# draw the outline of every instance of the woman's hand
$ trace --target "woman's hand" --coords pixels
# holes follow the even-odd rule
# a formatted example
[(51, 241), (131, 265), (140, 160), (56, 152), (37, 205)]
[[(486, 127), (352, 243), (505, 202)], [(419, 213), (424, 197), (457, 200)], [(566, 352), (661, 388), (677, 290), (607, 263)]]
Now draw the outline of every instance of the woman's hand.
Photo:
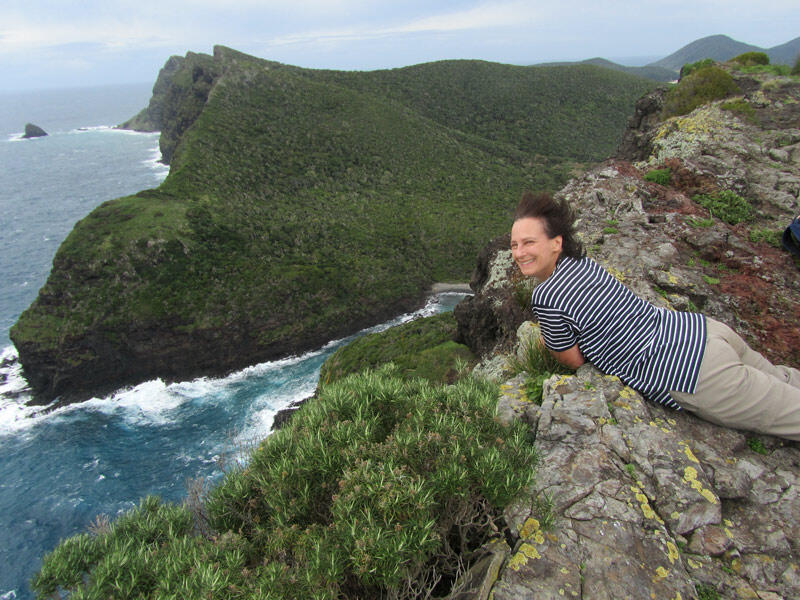
[(561, 363), (575, 370), (586, 362), (577, 344), (572, 347), (562, 352), (551, 351), (552, 355)]

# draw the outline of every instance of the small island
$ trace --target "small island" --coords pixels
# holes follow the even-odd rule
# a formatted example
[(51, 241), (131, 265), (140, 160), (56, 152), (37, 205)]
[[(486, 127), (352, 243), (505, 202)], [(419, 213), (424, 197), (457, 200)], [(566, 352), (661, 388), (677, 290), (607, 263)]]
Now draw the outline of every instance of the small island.
[(43, 137), (49, 134), (40, 127), (36, 125), (28, 122), (25, 126), (25, 131), (22, 137), (24, 139)]

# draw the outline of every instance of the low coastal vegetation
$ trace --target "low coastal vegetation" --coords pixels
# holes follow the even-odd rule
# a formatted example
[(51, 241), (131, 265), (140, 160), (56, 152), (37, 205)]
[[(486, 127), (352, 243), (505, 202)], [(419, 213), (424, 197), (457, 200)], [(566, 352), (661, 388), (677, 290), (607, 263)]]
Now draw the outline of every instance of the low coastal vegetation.
[(406, 376), (422, 377), (432, 382), (453, 382), (467, 366), (474, 364), (475, 357), (467, 346), (455, 342), (457, 325), (452, 312), (446, 312), (435, 316), (416, 320), (394, 327), (384, 332), (366, 335), (337, 350), (322, 366), (320, 376), (320, 385), (326, 385), (347, 375), (358, 372), (366, 368), (374, 368), (391, 361)]
[(299, 411), (289, 424), (263, 441), (245, 466), (228, 473), (222, 484), (211, 489), (202, 505), (173, 505), (149, 496), (132, 512), (65, 541), (47, 557), (32, 585), (41, 598), (68, 591), (71, 598), (318, 598), (414, 598), (445, 594), (470, 562), (476, 549), (503, 529), (502, 509), (531, 482), (537, 457), (523, 424), (501, 425), (494, 417), (498, 386), (467, 377), (452, 385), (435, 385), (419, 378), (404, 378), (398, 368), (391, 364), (342, 378), (323, 387), (318, 397)]

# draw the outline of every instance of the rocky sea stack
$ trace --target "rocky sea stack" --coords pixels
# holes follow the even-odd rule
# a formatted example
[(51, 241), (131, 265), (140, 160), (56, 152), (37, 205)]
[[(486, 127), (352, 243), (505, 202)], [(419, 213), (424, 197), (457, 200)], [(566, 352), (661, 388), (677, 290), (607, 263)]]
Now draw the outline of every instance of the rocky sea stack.
[(312, 71), (258, 59), (218, 46), (213, 56), (193, 54), (169, 60), (159, 75), (149, 107), (128, 126), (161, 130), (161, 151), (172, 169), (160, 188), (104, 203), (76, 225), (56, 255), (50, 277), (36, 300), (10, 331), (26, 375), (40, 401), (81, 399), (156, 377), (172, 380), (224, 372), (315, 347), (418, 305), (433, 282), (468, 280), (474, 257), (487, 240), (506, 229), (510, 199), (528, 188), (561, 187), (577, 161), (597, 161), (612, 152), (636, 100), (655, 83), (595, 66), (519, 67), (475, 61), (449, 61), (387, 71), (361, 72)]
[(40, 137), (44, 137), (49, 134), (40, 127), (36, 125), (28, 122), (25, 126), (25, 130), (22, 136), (23, 139), (27, 139)]

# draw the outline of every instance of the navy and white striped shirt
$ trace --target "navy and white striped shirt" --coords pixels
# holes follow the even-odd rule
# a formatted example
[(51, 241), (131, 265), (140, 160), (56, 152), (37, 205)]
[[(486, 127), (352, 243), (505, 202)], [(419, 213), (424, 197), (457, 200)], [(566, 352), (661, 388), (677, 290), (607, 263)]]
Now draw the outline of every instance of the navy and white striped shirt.
[(584, 358), (606, 374), (614, 375), (652, 401), (677, 409), (681, 408), (671, 396), (669, 391), (695, 392), (706, 339), (706, 322), (703, 314), (672, 311), (658, 307), (637, 296), (597, 263), (588, 257), (577, 259), (561, 256), (552, 275), (533, 289), (532, 309), (539, 322), (546, 347), (557, 352), (564, 351), (577, 344)]

